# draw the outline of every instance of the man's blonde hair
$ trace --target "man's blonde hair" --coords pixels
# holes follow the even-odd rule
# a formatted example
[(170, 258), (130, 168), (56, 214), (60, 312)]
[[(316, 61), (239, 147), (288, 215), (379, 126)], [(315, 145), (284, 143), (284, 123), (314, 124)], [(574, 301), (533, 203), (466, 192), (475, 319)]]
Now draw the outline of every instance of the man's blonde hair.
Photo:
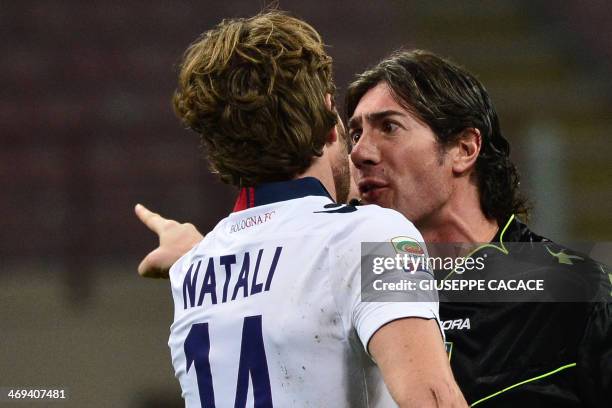
[(332, 78), (332, 59), (325, 51), (321, 37), (314, 28), (305, 22), (276, 10), (245, 19), (224, 20), (213, 29), (206, 32), (186, 50), (180, 69), (179, 82), (173, 98), (176, 113), (188, 127), (200, 134), (212, 168), (225, 183), (242, 186), (252, 186), (263, 182), (287, 180), (305, 171), (311, 164), (314, 157), (321, 155), (327, 135), (336, 123), (338, 115), (325, 104), (325, 94), (334, 94), (335, 88)]

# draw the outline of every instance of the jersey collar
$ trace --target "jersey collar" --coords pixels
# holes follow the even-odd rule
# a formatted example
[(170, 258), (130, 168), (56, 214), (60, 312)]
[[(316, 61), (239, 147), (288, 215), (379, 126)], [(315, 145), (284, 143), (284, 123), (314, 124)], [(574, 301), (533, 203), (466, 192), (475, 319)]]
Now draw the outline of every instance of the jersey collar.
[(512, 215), (503, 227), (499, 228), (495, 236), (491, 242), (536, 242), (547, 241), (547, 239), (534, 233), (522, 222), (514, 215)]
[(332, 198), (320, 181), (313, 177), (307, 177), (294, 180), (279, 182), (264, 183), (254, 187), (242, 187), (233, 210), (235, 212), (258, 206), (309, 196), (320, 196), (327, 197), (331, 200)]

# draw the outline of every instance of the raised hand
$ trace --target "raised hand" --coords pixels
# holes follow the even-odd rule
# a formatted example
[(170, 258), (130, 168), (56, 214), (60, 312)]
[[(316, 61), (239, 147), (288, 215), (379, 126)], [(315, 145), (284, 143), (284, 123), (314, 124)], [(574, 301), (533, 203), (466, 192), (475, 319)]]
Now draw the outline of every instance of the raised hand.
[(141, 204), (135, 205), (135, 212), (138, 218), (152, 231), (158, 235), (159, 239), (159, 246), (146, 255), (140, 263), (138, 267), (138, 272), (140, 276), (150, 278), (168, 278), (170, 268), (181, 256), (187, 252), (204, 238), (192, 223), (180, 223), (174, 220), (164, 218), (160, 215), (149, 210)]

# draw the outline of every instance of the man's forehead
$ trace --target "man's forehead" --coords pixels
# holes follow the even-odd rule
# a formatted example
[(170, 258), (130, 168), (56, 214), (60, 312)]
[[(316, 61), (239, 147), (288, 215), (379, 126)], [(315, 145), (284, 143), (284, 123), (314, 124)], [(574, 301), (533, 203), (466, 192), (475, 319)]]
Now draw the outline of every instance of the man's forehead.
[(381, 113), (390, 114), (404, 114), (408, 113), (405, 108), (401, 106), (391, 92), (390, 89), (386, 83), (380, 83), (367, 91), (360, 99), (349, 121), (354, 119), (360, 121), (364, 118), (368, 120), (376, 119), (381, 116)]

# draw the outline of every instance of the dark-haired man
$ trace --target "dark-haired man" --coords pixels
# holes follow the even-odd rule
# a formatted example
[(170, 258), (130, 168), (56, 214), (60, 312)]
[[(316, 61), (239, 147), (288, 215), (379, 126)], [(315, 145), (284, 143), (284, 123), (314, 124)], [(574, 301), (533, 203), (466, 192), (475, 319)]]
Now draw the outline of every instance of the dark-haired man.
[[(186, 126), (197, 132), (205, 145), (210, 163), (222, 180), (241, 189), (234, 211), (173, 265), (169, 273), (175, 310), (169, 343), (175, 370), (187, 407), (246, 406), (263, 407), (309, 406), (357, 407), (398, 405), (402, 407), (441, 406), (455, 407), (466, 406), (445, 356), (435, 298), (427, 294), (401, 297), (404, 301), (361, 301), (360, 250), (362, 241), (384, 242), (401, 236), (421, 237), (416, 228), (398, 212), (374, 206), (359, 208), (334, 203), (347, 200), (349, 186), (348, 143), (332, 101), (334, 86), (331, 74), (331, 58), (326, 54), (319, 34), (307, 23), (276, 11), (246, 19), (226, 20), (205, 33), (188, 48), (180, 68), (179, 84), (173, 100), (176, 112)], [(139, 205), (136, 212), (156, 233), (164, 222)], [(424, 269), (407, 275), (400, 269), (388, 271), (416, 283), (431, 279)]]
[[(362, 74), (349, 86), (346, 100), (349, 133), (354, 144), (351, 156), (362, 201), (397, 209), (416, 224), (427, 243), (531, 242), (528, 249), (515, 258), (496, 252), (502, 263), (484, 270), (484, 276), (507, 278), (509, 274), (524, 277), (548, 275), (565, 282), (560, 290), (565, 293), (588, 285), (588, 302), (560, 303), (489, 302), (441, 303), (441, 317), (450, 324), (445, 325), (452, 367), (466, 398), (471, 405), (516, 406), (522, 404), (544, 406), (604, 406), (612, 401), (612, 312), (609, 281), (604, 267), (577, 255), (569, 255), (574, 262), (561, 263), (550, 254), (569, 252), (532, 232), (515, 217), (526, 212), (525, 200), (519, 194), (517, 172), (509, 157), (509, 142), (502, 136), (496, 112), (483, 85), (465, 70), (430, 53), (418, 51), (396, 53)], [(493, 258), (486, 265), (493, 265)]]

